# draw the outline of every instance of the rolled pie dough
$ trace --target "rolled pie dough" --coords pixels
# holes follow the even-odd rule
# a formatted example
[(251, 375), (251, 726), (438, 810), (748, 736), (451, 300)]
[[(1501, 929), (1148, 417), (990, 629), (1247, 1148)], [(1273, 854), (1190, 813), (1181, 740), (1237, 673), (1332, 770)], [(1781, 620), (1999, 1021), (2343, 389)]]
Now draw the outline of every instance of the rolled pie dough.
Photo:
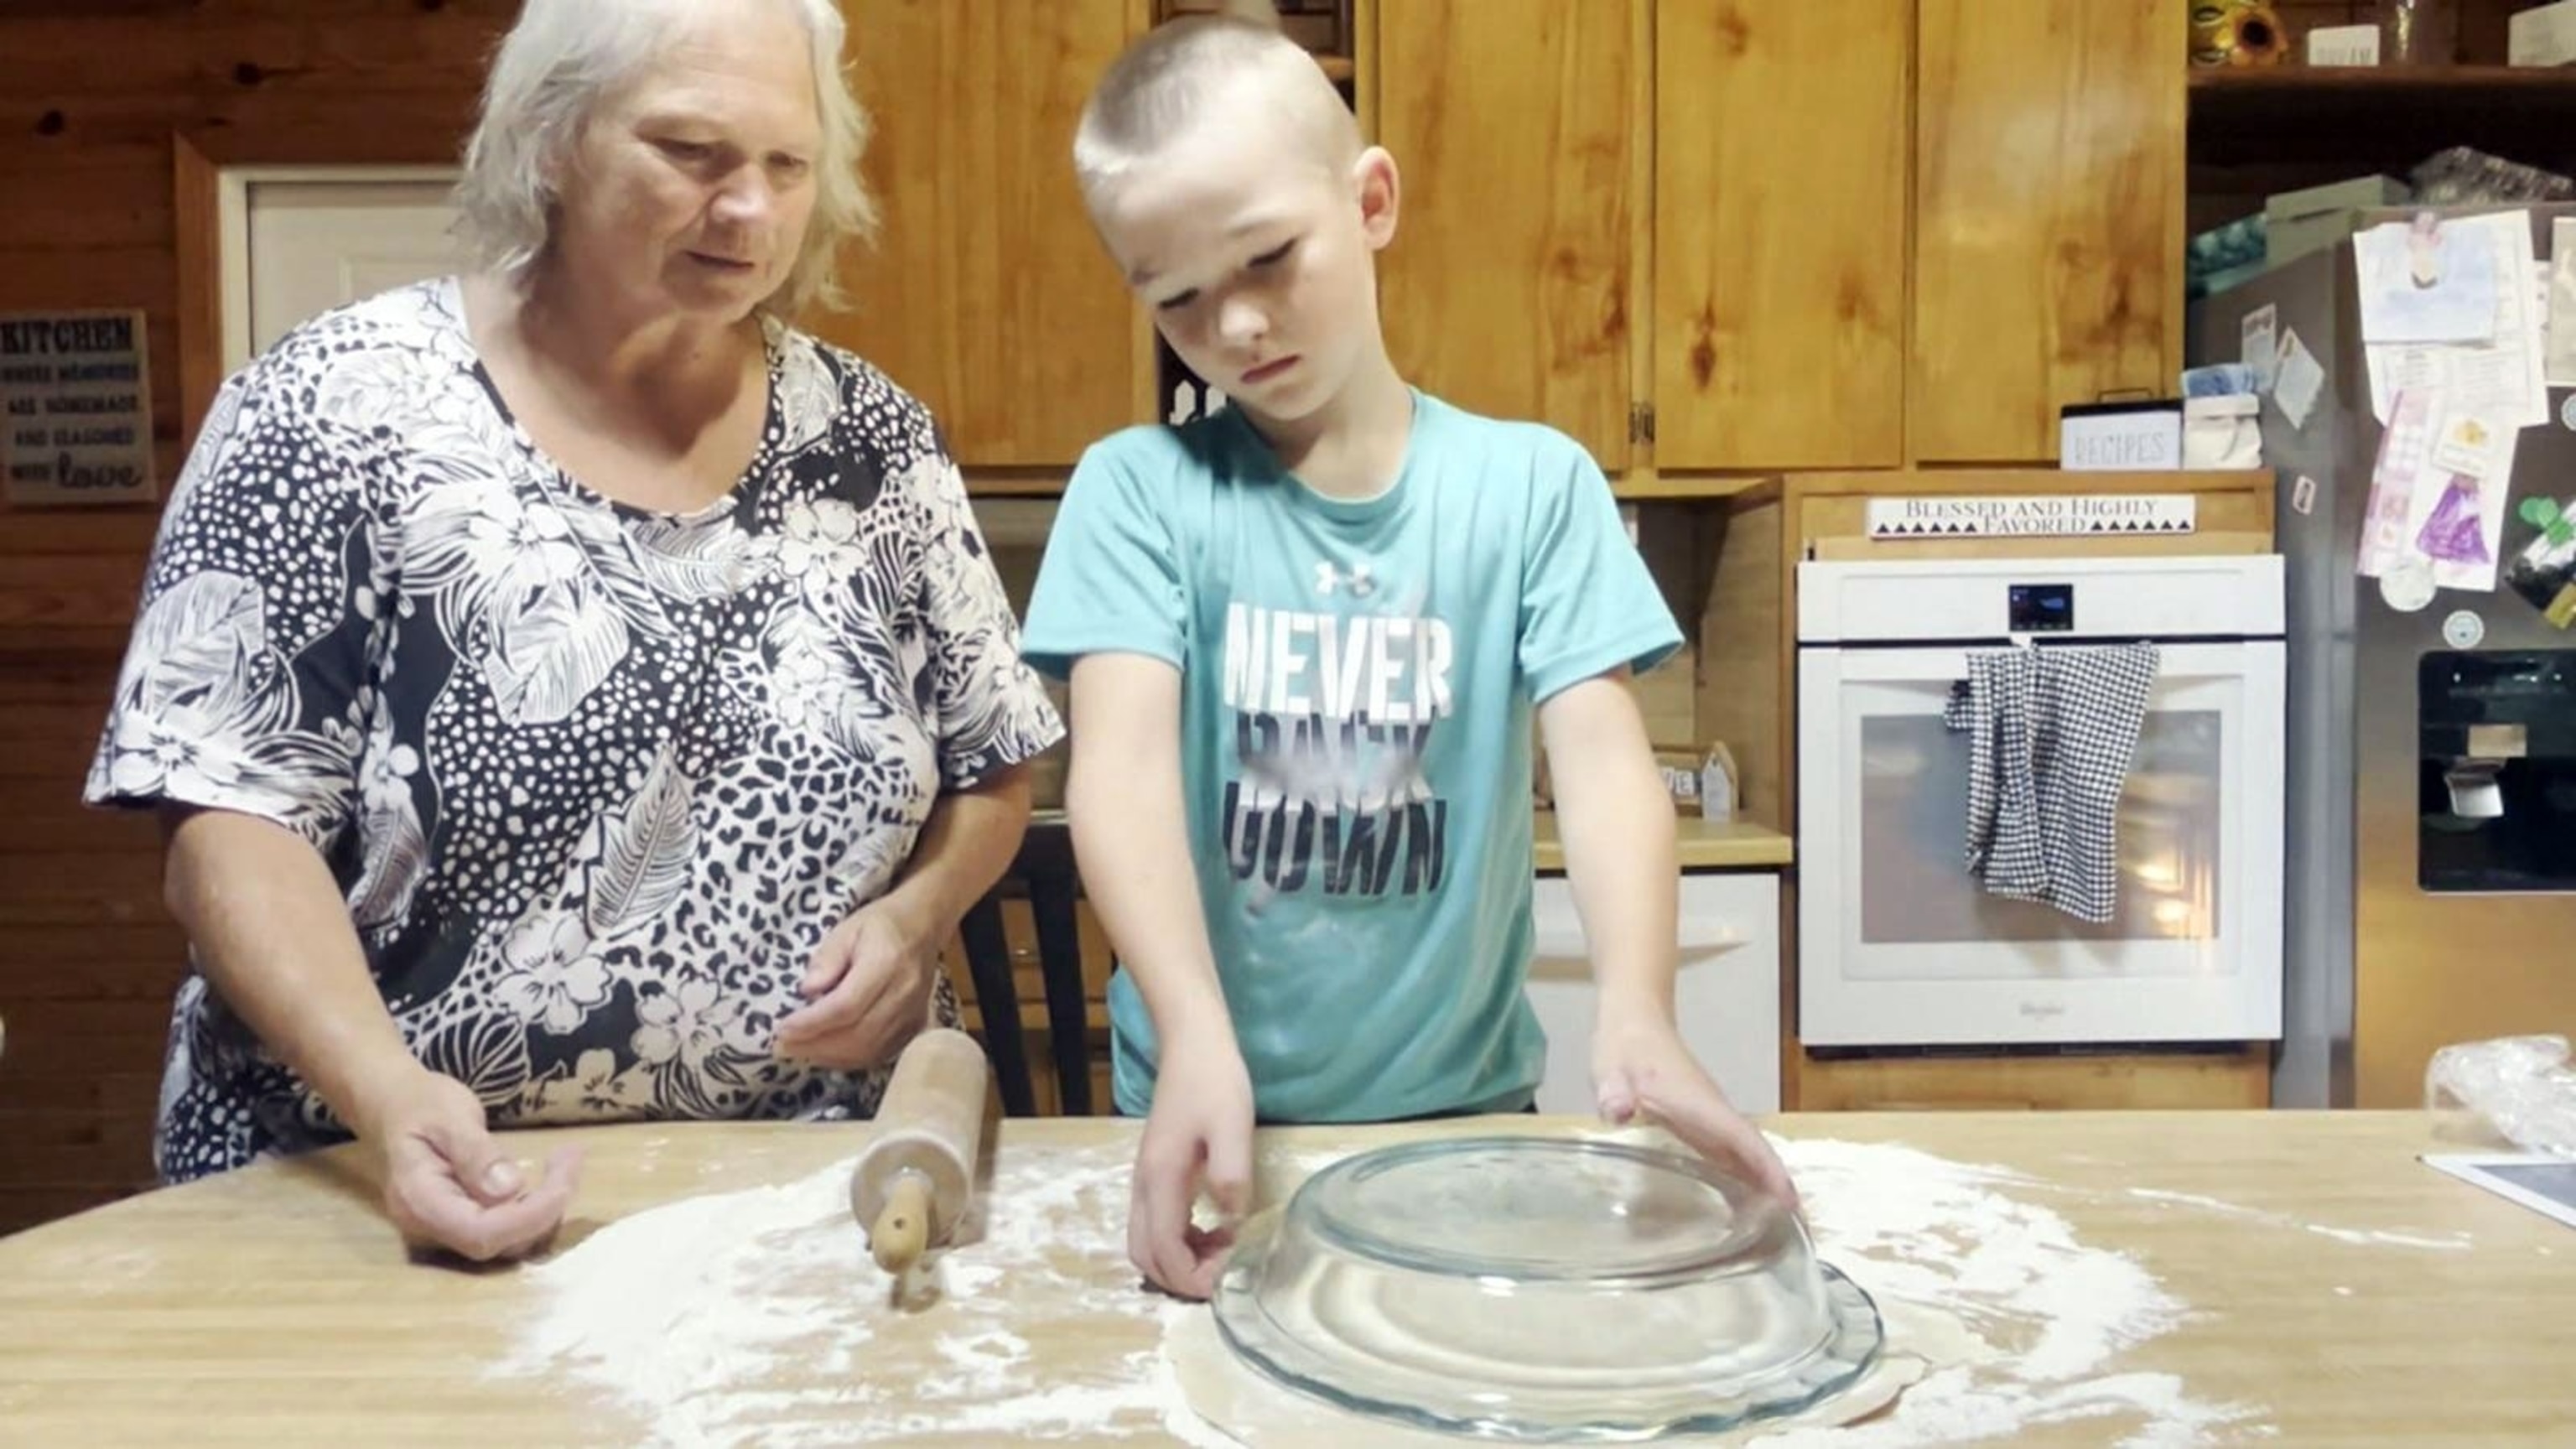
[[(1460, 1436), (1401, 1425), (1346, 1410), (1281, 1386), (1232, 1351), (1215, 1325), (1212, 1310), (1201, 1307), (1166, 1323), (1162, 1351), (1173, 1369), (1187, 1407), (1208, 1427), (1248, 1449), (1343, 1449), (1356, 1442), (1399, 1449), (1458, 1449)], [(1934, 1371), (1987, 1358), (1991, 1351), (1954, 1317), (1913, 1303), (1879, 1299), (1887, 1340), (1878, 1361), (1847, 1390), (1803, 1413), (1770, 1419), (1720, 1434), (1675, 1436), (1656, 1443), (1697, 1446), (1745, 1445), (1789, 1429), (1834, 1427), (1857, 1422), (1889, 1407), (1904, 1389)]]

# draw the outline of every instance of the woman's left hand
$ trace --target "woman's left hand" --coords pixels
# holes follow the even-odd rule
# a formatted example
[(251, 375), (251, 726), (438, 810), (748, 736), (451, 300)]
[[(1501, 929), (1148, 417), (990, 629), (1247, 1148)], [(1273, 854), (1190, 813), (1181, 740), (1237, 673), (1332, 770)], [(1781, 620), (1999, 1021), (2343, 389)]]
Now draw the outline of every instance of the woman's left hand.
[(1604, 1120), (1621, 1125), (1641, 1115), (1651, 1116), (1704, 1158), (1795, 1208), (1799, 1197), (1785, 1166), (1762, 1133), (1737, 1111), (1683, 1043), (1669, 1017), (1647, 1009), (1626, 1015), (1606, 1011), (1594, 1035), (1593, 1064), (1598, 1107)]
[(859, 909), (831, 932), (817, 948), (799, 988), (809, 1003), (781, 1020), (776, 1045), (777, 1054), (840, 1070), (865, 1070), (884, 1064), (929, 1023), (939, 945), (936, 926), (899, 895), (889, 895)]

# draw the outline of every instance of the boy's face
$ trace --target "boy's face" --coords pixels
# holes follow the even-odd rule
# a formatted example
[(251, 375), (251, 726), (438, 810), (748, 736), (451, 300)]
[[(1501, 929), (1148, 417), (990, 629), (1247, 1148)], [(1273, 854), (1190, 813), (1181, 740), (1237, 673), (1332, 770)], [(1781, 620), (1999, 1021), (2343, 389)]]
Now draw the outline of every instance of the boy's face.
[(1167, 342), (1195, 373), (1257, 419), (1293, 423), (1336, 399), (1358, 362), (1379, 343), (1373, 253), (1393, 240), (1397, 182), (1391, 158), (1372, 148), (1342, 173), (1300, 150), (1293, 139), (1252, 126), (1212, 126), (1176, 144), (1121, 179), (1097, 207), (1096, 220), (1108, 250)]

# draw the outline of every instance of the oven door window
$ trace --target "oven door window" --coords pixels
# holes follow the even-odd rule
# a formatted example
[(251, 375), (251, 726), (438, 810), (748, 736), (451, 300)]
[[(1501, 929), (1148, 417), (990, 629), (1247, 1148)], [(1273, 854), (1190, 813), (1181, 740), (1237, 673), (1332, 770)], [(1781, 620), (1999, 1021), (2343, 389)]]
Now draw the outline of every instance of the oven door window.
[(2116, 846), (2119, 883), (2113, 920), (2093, 925), (2045, 904), (1992, 894), (1967, 867), (1965, 849), (1971, 742), (1941, 720), (1951, 684), (1965, 674), (1965, 653), (1955, 650), (1844, 650), (1829, 668), (1834, 681), (1813, 702), (1824, 710), (1815, 764), (1832, 772), (1813, 799), (1840, 825), (1833, 841), (1802, 852), (1829, 884), (1841, 947), (1831, 970), (1851, 980), (1924, 981), (2203, 977), (2243, 970), (2243, 944), (2255, 913), (2239, 892), (2245, 881), (2277, 877), (2278, 866), (2246, 832), (2263, 783), (2242, 775), (2251, 743), (2277, 728), (2277, 707), (2254, 709), (2243, 646), (2179, 645), (2167, 649), (2119, 806)]
[(2150, 709), (2121, 801), (2117, 837), (2119, 891), (2112, 921), (2088, 923), (2050, 906), (1991, 894), (1967, 869), (1964, 847), (1970, 761), (1969, 738), (1946, 728), (1936, 713), (1887, 713), (1862, 718), (1860, 774), (1861, 940), (1877, 945), (2004, 941), (2179, 941), (2216, 939), (2221, 908), (2223, 716), (2214, 710)]

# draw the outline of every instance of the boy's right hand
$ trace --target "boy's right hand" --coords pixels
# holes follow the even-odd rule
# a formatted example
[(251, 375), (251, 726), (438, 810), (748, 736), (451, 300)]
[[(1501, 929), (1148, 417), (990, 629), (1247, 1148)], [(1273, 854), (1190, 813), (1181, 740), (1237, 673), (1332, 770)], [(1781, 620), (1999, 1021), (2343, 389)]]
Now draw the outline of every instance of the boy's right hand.
[[(1234, 1225), (1250, 1208), (1254, 1111), (1248, 1072), (1230, 1036), (1184, 1048), (1167, 1042), (1133, 1176), (1128, 1238), (1131, 1261), (1154, 1284), (1177, 1296), (1200, 1300), (1210, 1296), (1234, 1238)], [(1193, 1224), (1193, 1210), (1202, 1173), (1207, 1191), (1226, 1221), (1215, 1229), (1202, 1229)]]

